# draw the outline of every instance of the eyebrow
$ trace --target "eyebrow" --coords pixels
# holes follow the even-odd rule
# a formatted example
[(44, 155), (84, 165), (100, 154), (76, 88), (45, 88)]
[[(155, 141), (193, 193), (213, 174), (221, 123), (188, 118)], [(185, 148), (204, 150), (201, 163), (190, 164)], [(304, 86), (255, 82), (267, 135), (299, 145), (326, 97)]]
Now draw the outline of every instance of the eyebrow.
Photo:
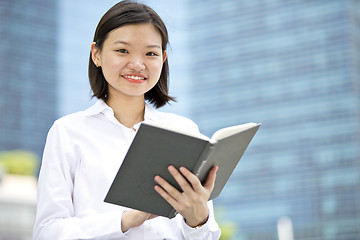
[[(118, 40), (114, 42), (114, 44), (118, 44), (131, 45), (130, 43), (120, 40)], [(148, 48), (157, 48), (161, 49), (163, 48), (159, 45), (153, 44), (155, 45), (151, 45), (145, 46)]]

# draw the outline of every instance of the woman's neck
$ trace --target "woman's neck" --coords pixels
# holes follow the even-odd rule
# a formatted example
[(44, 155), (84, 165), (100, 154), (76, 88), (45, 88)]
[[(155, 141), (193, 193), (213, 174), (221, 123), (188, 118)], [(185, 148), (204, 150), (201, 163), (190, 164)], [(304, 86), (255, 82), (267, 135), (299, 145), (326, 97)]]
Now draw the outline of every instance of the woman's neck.
[(134, 125), (144, 120), (145, 106), (145, 104), (144, 97), (138, 96), (140, 97), (134, 97), (123, 99), (125, 98), (116, 98), (109, 96), (109, 97), (106, 102), (108, 106), (112, 108), (114, 112), (115, 118), (123, 125), (129, 128), (133, 128)]

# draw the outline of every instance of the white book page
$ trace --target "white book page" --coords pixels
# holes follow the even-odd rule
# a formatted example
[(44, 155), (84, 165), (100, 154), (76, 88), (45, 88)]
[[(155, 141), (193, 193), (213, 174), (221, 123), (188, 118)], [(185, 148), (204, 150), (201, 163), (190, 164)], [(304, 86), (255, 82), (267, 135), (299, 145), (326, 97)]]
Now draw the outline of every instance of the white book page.
[(182, 128), (168, 125), (154, 121), (147, 120), (143, 122), (144, 124), (156, 127), (167, 130), (175, 132), (189, 136), (197, 138), (208, 141), (210, 140), (209, 137), (206, 136), (198, 132), (192, 132)]
[(228, 127), (224, 128), (219, 130), (215, 132), (210, 140), (211, 143), (215, 143), (220, 140), (245, 130), (247, 129), (259, 125), (256, 123), (251, 122), (249, 123), (244, 124)]

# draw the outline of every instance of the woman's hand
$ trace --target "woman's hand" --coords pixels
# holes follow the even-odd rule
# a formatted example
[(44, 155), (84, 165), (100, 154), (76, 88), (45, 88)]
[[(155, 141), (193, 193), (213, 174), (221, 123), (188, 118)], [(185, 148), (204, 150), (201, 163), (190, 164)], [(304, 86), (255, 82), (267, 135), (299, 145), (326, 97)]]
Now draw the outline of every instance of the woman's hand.
[(121, 228), (122, 232), (126, 232), (127, 231), (131, 228), (139, 226), (145, 222), (147, 220), (157, 217), (156, 215), (151, 214), (137, 210), (126, 210), (122, 215), (121, 224)]
[(202, 185), (199, 179), (185, 167), (179, 167), (180, 172), (173, 166), (169, 166), (168, 170), (180, 186), (183, 192), (180, 192), (166, 181), (159, 176), (155, 176), (155, 180), (159, 185), (155, 185), (155, 190), (179, 213), (185, 218), (186, 222), (190, 227), (194, 227), (207, 221), (209, 215), (207, 202), (214, 187), (216, 176), (217, 166), (215, 166), (210, 170), (206, 181), (204, 185)]

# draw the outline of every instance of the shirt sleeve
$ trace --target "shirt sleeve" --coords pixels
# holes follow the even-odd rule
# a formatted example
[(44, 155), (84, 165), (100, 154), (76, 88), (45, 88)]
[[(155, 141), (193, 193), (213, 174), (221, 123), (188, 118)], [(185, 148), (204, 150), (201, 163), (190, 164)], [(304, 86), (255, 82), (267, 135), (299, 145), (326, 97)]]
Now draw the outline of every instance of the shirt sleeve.
[(182, 226), (182, 231), (183, 235), (186, 240), (216, 240), (220, 238), (221, 232), (220, 228), (215, 220), (213, 208), (213, 202), (209, 200), (208, 204), (209, 212), (209, 217), (206, 223), (201, 227), (197, 229), (189, 226), (185, 223), (184, 219), (182, 219), (181, 228)]
[(113, 238), (122, 239), (126, 239), (126, 235), (121, 232), (121, 219), (123, 211), (116, 211), (108, 212), (86, 216), (82, 218), (75, 217), (72, 199), (74, 179), (75, 179), (75, 171), (79, 160), (76, 158), (70, 141), (61, 125), (55, 122), (49, 132), (44, 150), (43, 159), (38, 182), (38, 188), (37, 211), (33, 234), (33, 239), (37, 240), (60, 239), (58, 240), (73, 239), (108, 239)]

